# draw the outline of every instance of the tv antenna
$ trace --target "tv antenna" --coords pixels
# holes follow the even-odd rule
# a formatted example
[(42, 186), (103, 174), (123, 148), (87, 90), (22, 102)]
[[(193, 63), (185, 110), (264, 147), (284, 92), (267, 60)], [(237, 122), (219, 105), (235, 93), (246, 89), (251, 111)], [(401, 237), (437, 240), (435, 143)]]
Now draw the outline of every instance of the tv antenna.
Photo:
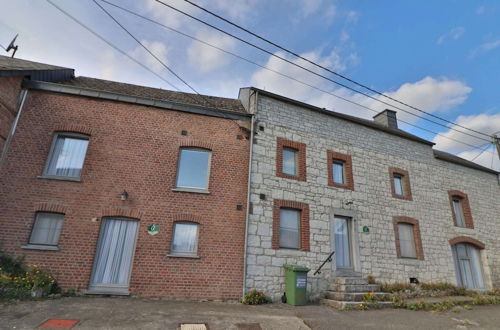
[(14, 56), (16, 52), (18, 49), (18, 45), (14, 45), (15, 42), (18, 36), (18, 34), (16, 34), (16, 35), (5, 50), (7, 52), (8, 52), (13, 49), (13, 52), (11, 58), (14, 58)]

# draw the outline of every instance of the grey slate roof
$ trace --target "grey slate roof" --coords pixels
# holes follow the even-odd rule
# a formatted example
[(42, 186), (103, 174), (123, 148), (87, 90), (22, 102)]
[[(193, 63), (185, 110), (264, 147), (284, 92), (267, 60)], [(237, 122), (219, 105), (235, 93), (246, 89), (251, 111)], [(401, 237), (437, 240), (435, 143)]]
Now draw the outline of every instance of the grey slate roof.
[(74, 76), (74, 69), (57, 66), (41, 63), (5, 56), (0, 56), (0, 76), (23, 76), (32, 80), (45, 81), (51, 82), (69, 79)]
[(110, 92), (123, 95), (175, 102), (187, 104), (191, 104), (226, 110), (239, 113), (247, 114), (239, 99), (235, 99), (210, 96), (202, 96), (195, 94), (161, 89), (130, 84), (86, 77), (77, 77), (65, 81), (57, 82), (57, 84)]

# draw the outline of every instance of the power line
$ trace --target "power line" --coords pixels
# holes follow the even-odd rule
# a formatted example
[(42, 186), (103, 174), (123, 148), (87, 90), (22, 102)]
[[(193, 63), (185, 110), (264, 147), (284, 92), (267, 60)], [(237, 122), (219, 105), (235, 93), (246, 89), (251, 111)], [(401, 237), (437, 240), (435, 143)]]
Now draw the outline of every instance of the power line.
[[(341, 96), (325, 90), (278, 71), (270, 68), (232, 52), (226, 50), (183, 32), (168, 26), (142, 15), (120, 6), (104, 0), (100, 0), (121, 10), (160, 26), (171, 31), (196, 41), (242, 60), (294, 81), (332, 96), (357, 106), (373, 112), (378, 113), (378, 111)], [(412, 124), (401, 119), (397, 120), (408, 125), (427, 132), (438, 135), (456, 142), (472, 147), (474, 149), (481, 148), (485, 145), (480, 146), (476, 146), (447, 136), (419, 126)]]
[(474, 157), (469, 161), (474, 161), (476, 159), (488, 149), (490, 148), (490, 144), (488, 144), (485, 148), (480, 151), (480, 153), (479, 153)]
[[(354, 80), (330, 69), (315, 62), (271, 41), (229, 20), (199, 5), (188, 0), (184, 0), (184, 1), (217, 18), (249, 34), (290, 54), (339, 77), (365, 89), (376, 94), (384, 97), (398, 103), (438, 119), (454, 125), (471, 131), (485, 136), (491, 137), (490, 135), (471, 129), (435, 115), (408, 104), (376, 90)], [(162, 3), (161, 1), (156, 0), (157, 2)]]
[(151, 51), (138, 39), (126, 28), (117, 20), (104, 8), (95, 0), (92, 1), (102, 10), (118, 25), (131, 37), (144, 49), (160, 63), (172, 74), (176, 77), (193, 91), (197, 94), (199, 95), (201, 94), (175, 72), (163, 61)]
[[(389, 103), (388, 103), (366, 93), (357, 90), (351, 87), (320, 74), (283, 57), (273, 53), (272, 52), (250, 42), (232, 34), (213, 25), (189, 14), (159, 0), (154, 0), (157, 2), (188, 17), (214, 29), (233, 38), (259, 50), (290, 64), (300, 68), (308, 72), (354, 92), (362, 95), (373, 100), (384, 104), (419, 118), (423, 119), (451, 130), (454, 130), (458, 132), (481, 140), (491, 142), (489, 140), (461, 131), (446, 125), (418, 115)], [(491, 137), (483, 133), (480, 133), (489, 137)]]
[(50, 0), (45, 0), (50, 4), (82, 27), (99, 39), (104, 42), (111, 47), (121, 54), (125, 56), (146, 70), (153, 74), (160, 79), (166, 83), (171, 87), (178, 91), (181, 90), (163, 77), (146, 66), (140, 62), (124, 51), (119, 48), (86, 25), (64, 10), (55, 4)]

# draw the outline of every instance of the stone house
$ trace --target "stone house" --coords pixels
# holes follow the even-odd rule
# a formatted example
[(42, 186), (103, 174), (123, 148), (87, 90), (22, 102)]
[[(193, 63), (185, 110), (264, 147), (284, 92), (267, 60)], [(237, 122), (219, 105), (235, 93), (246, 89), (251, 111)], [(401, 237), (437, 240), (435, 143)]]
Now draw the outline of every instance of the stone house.
[[(500, 194), (499, 173), (444, 152), (434, 150), (432, 143), (398, 129), (395, 111), (387, 110), (375, 116), (373, 121), (325, 110), (255, 88), (240, 89), (240, 99), (248, 111), (255, 115), (255, 134), (252, 148), (250, 202), (246, 258), (246, 288), (262, 289), (276, 301), (284, 292), (284, 264), (296, 264), (310, 267), (308, 290), (313, 299), (321, 296), (332, 281), (340, 278), (372, 275), (378, 280), (388, 282), (434, 282), (438, 281), (449, 282), (475, 289), (485, 289), (500, 285)], [(326, 264), (319, 275), (314, 272), (334, 250), (333, 262)]]
[(2, 156), (0, 167), (0, 241), (1, 249), (14, 256), (24, 256), (27, 263), (40, 265), (53, 273), (64, 289), (73, 288), (85, 293), (154, 296), (203, 299), (238, 299), (242, 293), (249, 148), (248, 131), (251, 119), (239, 100), (196, 95), (83, 77), (74, 77), (75, 70), (0, 56), (0, 129)]

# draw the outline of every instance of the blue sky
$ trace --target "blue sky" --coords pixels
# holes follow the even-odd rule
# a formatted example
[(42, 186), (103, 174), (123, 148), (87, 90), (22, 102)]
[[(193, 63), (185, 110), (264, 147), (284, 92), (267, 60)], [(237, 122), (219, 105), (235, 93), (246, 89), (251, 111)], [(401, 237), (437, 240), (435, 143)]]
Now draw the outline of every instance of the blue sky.
[[(500, 131), (500, 109), (498, 89), (500, 85), (500, 3), (495, 1), (414, 1), (242, 0), (192, 0), (308, 58), (398, 99), (459, 124), (490, 134)], [(69, 19), (44, 0), (0, 0), (0, 42), (4, 47), (17, 32), (19, 49), (15, 57), (75, 68), (77, 75), (87, 76), (170, 89), (167, 84), (114, 50)], [(103, 4), (109, 10), (157, 55), (199, 91), (211, 95), (236, 97), (239, 87), (254, 86), (329, 109), (369, 119), (374, 113), (242, 61)], [(378, 111), (388, 107), (347, 90), (253, 49), (176, 13), (152, 0), (109, 0), (172, 27), (324, 90), (342, 96)], [(190, 91), (143, 50), (113, 22), (91, 0), (51, 0), (184, 91)], [(479, 150), (401, 123), (401, 128), (435, 142), (437, 148), (471, 160)], [(217, 21), (181, 0), (164, 1), (254, 42), (279, 55), (317, 71), (309, 65)], [(398, 118), (468, 144), (479, 146), (486, 142), (428, 122), (398, 111)], [(500, 170), (500, 163), (492, 146), (474, 160), (480, 164)]]

